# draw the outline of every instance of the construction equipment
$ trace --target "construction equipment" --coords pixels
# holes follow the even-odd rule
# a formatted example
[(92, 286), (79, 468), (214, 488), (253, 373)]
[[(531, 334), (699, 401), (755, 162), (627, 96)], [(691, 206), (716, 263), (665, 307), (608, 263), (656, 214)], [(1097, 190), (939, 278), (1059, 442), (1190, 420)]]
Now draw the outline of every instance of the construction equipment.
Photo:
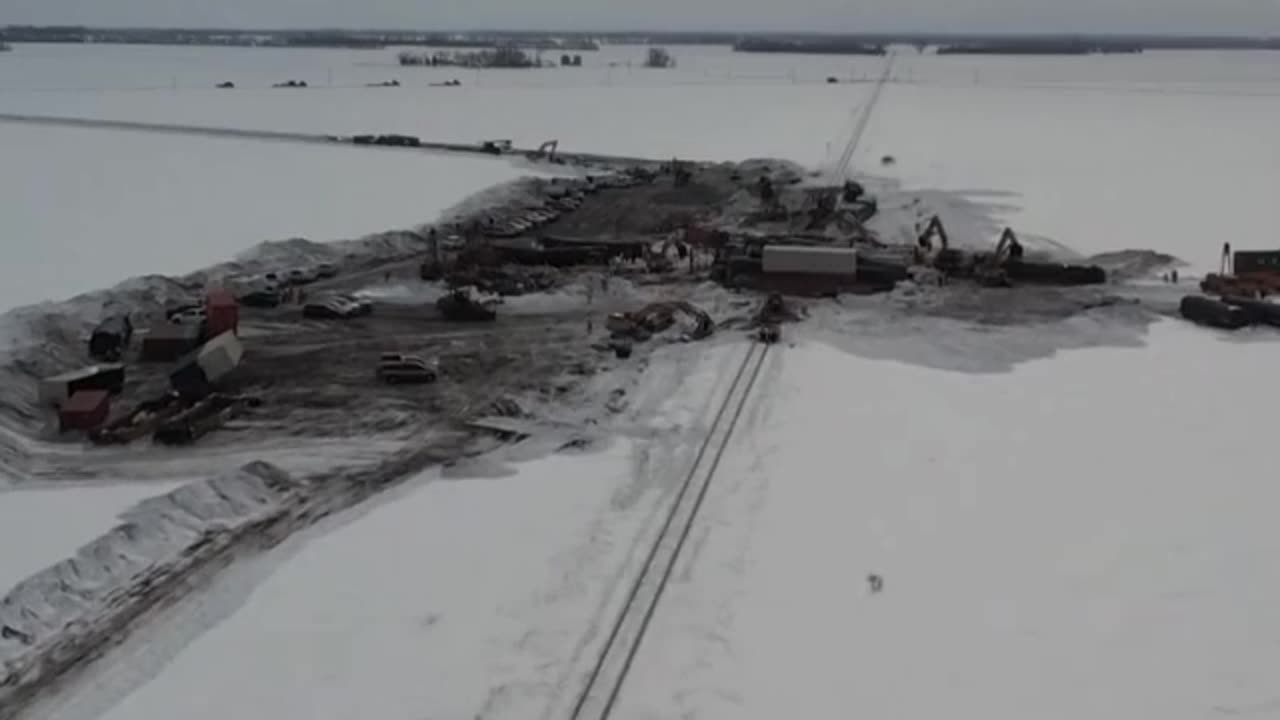
[(917, 246), (923, 251), (930, 252), (933, 248), (933, 238), (938, 238), (940, 245), (940, 250), (946, 250), (949, 246), (949, 239), (944, 226), (939, 216), (933, 215), (921, 234), (917, 237)]
[(550, 161), (554, 162), (556, 158), (556, 153), (558, 149), (558, 140), (553, 139), (545, 142), (540, 145), (532, 155), (532, 159), (537, 159), (544, 158)]
[(700, 340), (710, 336), (714, 330), (714, 323), (706, 312), (685, 301), (653, 303), (631, 313), (613, 313), (606, 319), (606, 327), (616, 339), (628, 338), (639, 342), (643, 342), (675, 325), (678, 315), (682, 315), (693, 323), (693, 327), (680, 336), (683, 341)]
[(437, 307), (446, 320), (458, 322), (487, 322), (496, 320), (496, 313), (489, 305), (474, 299), (466, 289), (457, 289), (440, 298), (437, 302)]

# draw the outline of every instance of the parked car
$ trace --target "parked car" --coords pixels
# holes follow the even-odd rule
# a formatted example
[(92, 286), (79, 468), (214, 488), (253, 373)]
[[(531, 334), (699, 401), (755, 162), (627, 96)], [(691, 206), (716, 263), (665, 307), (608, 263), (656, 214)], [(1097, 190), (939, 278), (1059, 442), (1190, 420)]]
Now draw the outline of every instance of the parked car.
[(348, 294), (340, 294), (333, 296), (339, 299), (356, 306), (356, 314), (363, 316), (372, 314), (373, 310), (373, 302), (365, 298)]
[(183, 310), (174, 314), (169, 317), (169, 321), (174, 324), (181, 325), (203, 325), (207, 320), (207, 311), (202, 307)]
[(292, 284), (299, 285), (311, 283), (317, 279), (313, 270), (301, 268), (293, 268), (288, 273), (288, 282)]
[(389, 384), (412, 383), (428, 383), (435, 382), (438, 378), (438, 364), (435, 360), (429, 361), (417, 356), (409, 356), (392, 353), (385, 353), (381, 356), (376, 373), (378, 379)]
[(316, 268), (316, 275), (320, 278), (330, 278), (334, 277), (338, 274), (338, 270), (337, 266), (331, 263), (321, 263)]
[(366, 315), (372, 312), (372, 304), (355, 298), (340, 296), (323, 296), (308, 302), (303, 308), (303, 316), (308, 318), (323, 319), (346, 319), (359, 316)]
[(282, 302), (282, 297), (279, 291), (274, 289), (256, 288), (242, 293), (238, 298), (241, 305), (248, 307), (271, 308), (278, 307)]

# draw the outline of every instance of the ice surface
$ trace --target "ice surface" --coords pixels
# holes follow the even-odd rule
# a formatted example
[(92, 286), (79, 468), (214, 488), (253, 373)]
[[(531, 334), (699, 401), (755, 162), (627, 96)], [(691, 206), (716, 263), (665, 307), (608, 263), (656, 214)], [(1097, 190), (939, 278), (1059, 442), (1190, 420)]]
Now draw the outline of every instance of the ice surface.
[(7, 589), (28, 576), (74, 553), (76, 549), (115, 524), (117, 515), (143, 498), (165, 493), (173, 487), (173, 483), (158, 482), (142, 484), (124, 484), (100, 486), (80, 486), (0, 491), (0, 589)]
[[(1280, 547), (1272, 509), (1276, 500), (1266, 394), (1224, 390), (1223, 377), (1256, 383), (1280, 358), (1275, 345), (1231, 346), (1194, 327), (1169, 321), (1154, 328), (1148, 348), (1074, 351), (997, 376), (973, 376), (853, 358), (823, 344), (805, 341), (774, 356), (731, 446), (626, 687), (617, 717), (636, 718), (920, 717), (1059, 718), (1179, 718), (1276, 713), (1280, 588), (1268, 568)], [(883, 593), (869, 593), (868, 574), (884, 577)]]
[(219, 262), (263, 241), (299, 237), (322, 241), (338, 240), (435, 221), (437, 214), (484, 187), (528, 173), (504, 161), (428, 154), (373, 153), (338, 147), (304, 146), (112, 131), (37, 127), (0, 123), (0, 154), (7, 170), (0, 176), (0, 217), (4, 217), (4, 263), (0, 271), (0, 309), (72, 295), (147, 273), (181, 273)]

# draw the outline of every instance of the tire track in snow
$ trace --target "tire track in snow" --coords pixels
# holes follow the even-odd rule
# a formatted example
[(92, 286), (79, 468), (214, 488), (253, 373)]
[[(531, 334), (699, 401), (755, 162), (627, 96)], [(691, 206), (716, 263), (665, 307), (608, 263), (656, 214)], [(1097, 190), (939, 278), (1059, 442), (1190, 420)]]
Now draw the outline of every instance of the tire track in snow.
[(689, 538), (696, 518), (768, 354), (769, 346), (762, 343), (752, 343), (735, 375), (726, 397), (717, 411), (709, 433), (703, 442), (636, 579), (570, 715), (571, 720), (604, 720), (611, 715), (638, 651), (682, 551)]

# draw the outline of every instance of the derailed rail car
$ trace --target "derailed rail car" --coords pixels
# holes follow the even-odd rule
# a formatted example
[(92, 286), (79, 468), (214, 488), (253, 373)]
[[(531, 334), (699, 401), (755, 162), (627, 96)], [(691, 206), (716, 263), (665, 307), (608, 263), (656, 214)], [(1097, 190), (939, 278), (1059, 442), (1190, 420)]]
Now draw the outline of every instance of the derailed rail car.
[(108, 363), (83, 368), (42, 379), (38, 386), (38, 400), (43, 405), (60, 406), (76, 393), (85, 390), (105, 390), (112, 394), (118, 394), (123, 391), (125, 380), (125, 365), (117, 363)]
[(1248, 326), (1254, 322), (1254, 315), (1249, 310), (1204, 296), (1190, 295), (1182, 299), (1179, 308), (1180, 314), (1186, 319), (1201, 325), (1223, 329), (1234, 330)]
[(223, 381), (240, 365), (244, 352), (243, 345), (231, 329), (203, 344), (201, 348), (182, 359), (170, 375), (171, 386), (181, 395), (188, 398), (201, 398), (210, 393), (217, 384)]
[(92, 358), (112, 362), (119, 360), (128, 348), (133, 334), (133, 326), (128, 314), (108, 316), (98, 324), (92, 332), (89, 341), (89, 353)]

